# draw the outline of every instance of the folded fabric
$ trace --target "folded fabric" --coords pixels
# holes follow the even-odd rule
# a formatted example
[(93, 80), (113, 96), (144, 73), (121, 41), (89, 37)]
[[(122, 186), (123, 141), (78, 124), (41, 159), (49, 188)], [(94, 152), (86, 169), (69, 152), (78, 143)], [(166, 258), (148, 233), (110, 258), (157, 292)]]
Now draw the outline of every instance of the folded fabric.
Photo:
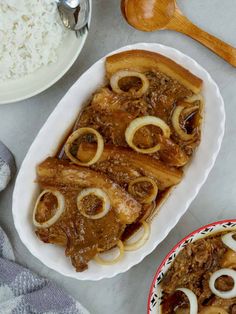
[(11, 245), (5, 233), (0, 226), (0, 314), (78, 314), (89, 314), (89, 312), (78, 302), (66, 293), (54, 283), (47, 279), (42, 278), (29, 270), (21, 266), (14, 262), (15, 258)]
[[(82, 314), (89, 314), (89, 312), (78, 302), (66, 293), (54, 283), (47, 279), (42, 278), (29, 270), (15, 263), (15, 257), (10, 243), (5, 233), (0, 226), (0, 314)], [(5, 188), (14, 174), (16, 169), (14, 158), (12, 154), (4, 144), (0, 141), (0, 191)]]
[(4, 189), (7, 185), (14, 174), (16, 169), (15, 162), (14, 158), (12, 154), (4, 144), (0, 141), (0, 191)]

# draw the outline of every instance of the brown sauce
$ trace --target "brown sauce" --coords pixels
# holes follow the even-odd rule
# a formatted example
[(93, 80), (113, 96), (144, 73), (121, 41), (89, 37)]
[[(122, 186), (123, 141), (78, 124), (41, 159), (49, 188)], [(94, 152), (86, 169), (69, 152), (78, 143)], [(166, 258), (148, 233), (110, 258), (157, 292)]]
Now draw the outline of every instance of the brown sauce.
[[(155, 72), (147, 72), (146, 75), (152, 83), (149, 91), (145, 98), (145, 103), (142, 114), (152, 114), (156, 115), (169, 123), (169, 117), (175, 105), (175, 98), (180, 99), (192, 94), (178, 83), (161, 73)], [(63, 140), (55, 156), (63, 159), (67, 159), (64, 153), (64, 146), (69, 135), (79, 127), (88, 126), (94, 127), (94, 123), (90, 118), (95, 114), (94, 109), (90, 110), (92, 104), (97, 98), (96, 93), (92, 100), (79, 115), (70, 131), (68, 132), (65, 140)], [(134, 141), (138, 143), (140, 148), (145, 148), (152, 147), (158, 144), (157, 135), (161, 133), (161, 131), (158, 127), (152, 126), (147, 126), (146, 128), (142, 128), (135, 134)], [(127, 77), (119, 81), (119, 85), (122, 90), (127, 91), (133, 88), (137, 90), (140, 86), (140, 79), (132, 78)], [(140, 101), (137, 103), (138, 109), (135, 105), (136, 100), (130, 99), (128, 96), (125, 100), (118, 97), (113, 100), (117, 102), (122, 101), (120, 102), (126, 106), (125, 110), (133, 114), (134, 107), (136, 111), (142, 107)], [(127, 227), (124, 233), (123, 238), (127, 239), (129, 237), (139, 229), (141, 225), (137, 222)], [(172, 160), (174, 159), (174, 155), (178, 155), (178, 149), (173, 142), (167, 148), (164, 154), (169, 155)], [(195, 123), (195, 113), (186, 121), (185, 127), (188, 132), (189, 133), (193, 132)], [(163, 191), (159, 191), (157, 198), (155, 201), (157, 208), (162, 203), (169, 192), (169, 189)], [(122, 139), (117, 142), (118, 135), (115, 133), (115, 144), (118, 145), (127, 146), (126, 141)], [(109, 85), (109, 92), (104, 91), (108, 99), (112, 100), (113, 94)], [(102, 134), (106, 141), (111, 135), (103, 131)], [(99, 99), (98, 101), (104, 101), (104, 95), (98, 91)], [(75, 142), (75, 149), (73, 155), (75, 155), (79, 144)], [(118, 119), (118, 123), (122, 123), (122, 115)], [(86, 113), (89, 108), (88, 114), (91, 117), (86, 118)], [(94, 138), (86, 140), (89, 142), (93, 142)], [(170, 149), (174, 150), (171, 157), (170, 153), (171, 153)], [(164, 160), (168, 162), (168, 155)], [(96, 130), (101, 131), (101, 130), (98, 126)], [(102, 116), (97, 118), (102, 120)], [(158, 105), (154, 104), (154, 102), (160, 104)], [(101, 114), (105, 115), (106, 111)], [(145, 214), (144, 211), (141, 216)], [(112, 117), (113, 120), (114, 115)]]
[[(236, 298), (227, 299), (223, 299), (214, 295), (209, 287), (209, 280), (211, 275), (216, 271), (222, 268), (227, 268), (228, 263), (232, 264), (232, 260), (235, 263), (232, 269), (236, 269), (236, 256), (231, 255), (232, 251), (222, 243), (221, 236), (227, 232), (221, 232), (198, 240), (187, 245), (178, 255), (168, 271), (167, 272), (161, 284), (163, 295), (162, 313), (165, 314), (182, 313), (181, 310), (185, 309), (189, 309), (189, 302), (185, 295), (181, 292), (176, 291), (177, 288), (188, 288), (197, 295), (199, 312), (207, 306), (212, 306), (219, 307), (232, 314), (232, 310), (236, 305)], [(215, 286), (219, 291), (228, 291), (232, 289), (233, 285), (233, 279), (227, 276), (222, 276), (216, 281)]]
[(81, 201), (80, 206), (81, 206), (83, 211), (88, 215), (92, 215), (91, 216), (101, 213), (103, 210), (103, 201), (95, 195), (91, 194), (89, 195), (84, 197)]
[(50, 193), (46, 193), (41, 199), (41, 200), (38, 205), (38, 209), (36, 213), (35, 219), (40, 223), (42, 223), (49, 220), (54, 214), (57, 209), (58, 205), (57, 197)]
[[(37, 235), (45, 242), (58, 244), (66, 246), (66, 255), (70, 256), (73, 264), (77, 271), (83, 271), (87, 266), (88, 261), (95, 255), (98, 250), (107, 250), (116, 245), (118, 239), (125, 240), (140, 228), (142, 219), (148, 221), (152, 219), (170, 191), (171, 187), (179, 183), (183, 175), (182, 168), (189, 160), (200, 139), (200, 131), (196, 139), (190, 146), (177, 138), (173, 130), (171, 122), (171, 115), (177, 102), (191, 96), (192, 92), (176, 81), (157, 71), (150, 71), (145, 73), (149, 81), (149, 89), (143, 96), (138, 98), (133, 95), (140, 85), (140, 79), (127, 78), (120, 82), (120, 88), (131, 92), (117, 94), (112, 91), (109, 84), (95, 92), (87, 106), (82, 110), (73, 126), (66, 135), (54, 156), (56, 160), (48, 162), (53, 170), (63, 168), (66, 161), (65, 169), (70, 166), (74, 169), (64, 152), (64, 148), (67, 138), (77, 129), (81, 127), (92, 127), (102, 135), (105, 144), (103, 153), (99, 161), (89, 168), (96, 172), (104, 175), (117, 184), (123, 190), (128, 191), (129, 181), (145, 176), (154, 179), (159, 189), (156, 200), (150, 205), (142, 205), (141, 198), (152, 188), (148, 183), (144, 186), (138, 185), (137, 194), (132, 200), (136, 200), (136, 206), (139, 210), (139, 216), (130, 223), (122, 224), (113, 210), (105, 217), (96, 221), (86, 218), (79, 214), (76, 205), (77, 188), (73, 184), (64, 186), (62, 182), (56, 186), (54, 182), (44, 182), (42, 177), (41, 187), (47, 188), (48, 184), (54, 186), (67, 196), (67, 210), (58, 223), (46, 230), (36, 230)], [(139, 154), (130, 149), (125, 138), (125, 131), (130, 122), (139, 117), (148, 115), (158, 116), (169, 126), (172, 132), (169, 139), (164, 137), (160, 129), (154, 126), (148, 126), (141, 129), (135, 136), (135, 141), (140, 148), (147, 148), (160, 144), (161, 150), (151, 155)], [(73, 145), (72, 150), (73, 156), (78, 156), (79, 148), (86, 144), (87, 151), (84, 157), (93, 156), (96, 144), (94, 137), (85, 136)], [(97, 200), (85, 199), (83, 205), (87, 213), (94, 214), (101, 210), (101, 203)], [(185, 126), (190, 133), (196, 128), (195, 119), (189, 118)], [(44, 165), (49, 172), (48, 165)], [(83, 183), (80, 188), (84, 187)]]

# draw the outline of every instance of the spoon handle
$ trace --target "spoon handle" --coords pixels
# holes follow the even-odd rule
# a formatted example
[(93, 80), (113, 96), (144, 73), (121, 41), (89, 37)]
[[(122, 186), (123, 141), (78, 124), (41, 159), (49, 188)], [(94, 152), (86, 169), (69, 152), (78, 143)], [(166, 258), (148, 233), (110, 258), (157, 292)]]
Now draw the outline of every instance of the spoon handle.
[(183, 15), (179, 8), (176, 8), (173, 18), (167, 26), (166, 28), (168, 29), (177, 31), (189, 36), (204, 45), (215, 53), (222, 58), (235, 67), (236, 67), (236, 48), (235, 48), (221, 40), (210, 34), (204, 31), (191, 22), (188, 18)]

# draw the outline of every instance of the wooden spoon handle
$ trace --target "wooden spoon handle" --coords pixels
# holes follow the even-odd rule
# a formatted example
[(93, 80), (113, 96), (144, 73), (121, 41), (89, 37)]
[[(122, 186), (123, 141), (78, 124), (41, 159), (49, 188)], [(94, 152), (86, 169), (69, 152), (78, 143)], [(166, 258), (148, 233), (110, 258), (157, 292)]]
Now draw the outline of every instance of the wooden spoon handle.
[(235, 48), (219, 39), (212, 35), (204, 31), (198, 27), (185, 17), (179, 9), (180, 8), (176, 8), (176, 10), (172, 19), (166, 27), (168, 29), (174, 30), (185, 34), (200, 42), (200, 43), (204, 45), (232, 65), (236, 67), (236, 48)]

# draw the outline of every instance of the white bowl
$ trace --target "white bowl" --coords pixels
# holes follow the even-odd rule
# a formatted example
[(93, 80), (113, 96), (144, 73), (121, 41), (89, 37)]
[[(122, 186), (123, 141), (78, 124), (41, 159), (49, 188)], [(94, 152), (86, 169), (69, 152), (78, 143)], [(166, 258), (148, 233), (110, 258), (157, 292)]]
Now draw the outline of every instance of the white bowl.
[[(36, 95), (47, 89), (59, 80), (70, 68), (78, 57), (83, 47), (88, 34), (88, 32), (86, 29), (85, 33), (77, 38), (74, 31), (67, 31), (66, 37), (63, 39), (63, 43), (58, 47), (58, 59), (55, 63), (42, 67), (36, 71), (28, 75), (18, 79), (12, 80), (7, 80), (6, 82), (0, 83), (0, 104), (5, 104), (14, 102), (26, 99)], [(90, 25), (91, 16), (92, 8), (92, 1), (90, 0), (90, 13), (88, 23)]]
[(224, 132), (225, 116), (223, 100), (216, 84), (205, 70), (191, 58), (172, 48), (157, 44), (146, 44), (142, 43), (124, 47), (114, 52), (135, 49), (143, 49), (158, 52), (174, 60), (204, 80), (203, 93), (206, 102), (203, 125), (202, 140), (190, 164), (185, 170), (185, 176), (181, 183), (176, 187), (162, 207), (159, 214), (153, 219), (150, 237), (146, 244), (137, 251), (126, 253), (124, 259), (115, 265), (107, 266), (102, 266), (90, 261), (88, 270), (81, 273), (76, 273), (69, 260), (64, 254), (64, 250), (53, 245), (45, 244), (36, 237), (32, 223), (32, 210), (38, 190), (38, 186), (35, 182), (36, 176), (36, 166), (48, 156), (53, 156), (67, 131), (71, 128), (84, 103), (88, 100), (96, 89), (103, 84), (105, 72), (104, 64), (105, 57), (101, 59), (83, 74), (62, 99), (57, 106), (40, 131), (29, 150), (22, 165), (17, 178), (13, 196), (13, 215), (15, 226), (22, 241), (33, 255), (47, 266), (67, 276), (83, 280), (98, 280), (104, 278), (109, 278), (126, 271), (143, 260), (143, 258), (152, 252), (160, 242), (164, 239), (186, 211), (204, 183), (213, 166), (220, 148)]

